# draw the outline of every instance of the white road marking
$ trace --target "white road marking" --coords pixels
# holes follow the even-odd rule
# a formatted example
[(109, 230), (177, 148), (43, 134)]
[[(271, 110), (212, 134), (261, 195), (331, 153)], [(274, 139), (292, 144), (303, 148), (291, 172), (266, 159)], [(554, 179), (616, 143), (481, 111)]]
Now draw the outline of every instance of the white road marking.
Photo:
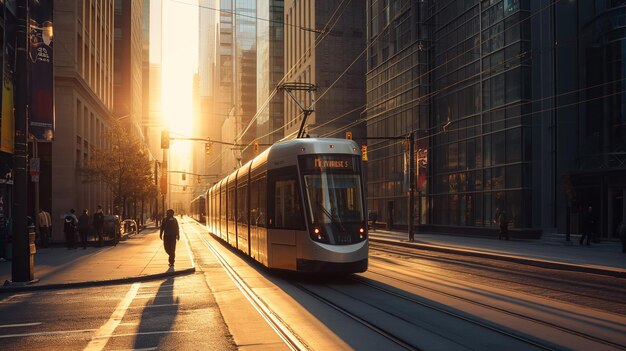
[(137, 306), (128, 307), (131, 308), (135, 309), (144, 308), (163, 307), (173, 306), (177, 306), (180, 304), (176, 303), (174, 304), (165, 304), (155, 305)]
[(105, 347), (110, 337), (110, 336), (121, 322), (130, 304), (139, 290), (140, 283), (134, 283), (129, 290), (126, 295), (118, 305), (116, 309), (106, 323), (98, 329), (89, 344), (85, 347), (84, 351), (100, 351)]
[(41, 322), (35, 322), (33, 323), (13, 324), (9, 325), (0, 325), (0, 328), (5, 328), (20, 327), (31, 326), (40, 325), (43, 323)]
[(130, 336), (149, 335), (160, 334), (181, 333), (192, 333), (197, 331), (195, 330), (168, 330), (164, 331), (144, 332), (132, 333), (118, 334), (106, 335), (100, 336), (100, 338), (104, 338), (123, 337)]
[(25, 297), (25, 298), (29, 297), (33, 295), (32, 293), (21, 293), (23, 294), (18, 294), (12, 295), (2, 300), (0, 300), (0, 304), (3, 303), (13, 303), (22, 302), (20, 301), (9, 301), (11, 300), (20, 297)]
[(78, 330), (58, 331), (44, 332), (30, 333), (18, 334), (0, 335), (0, 339), (7, 338), (12, 338), (17, 337), (17, 338), (33, 336), (44, 336), (59, 335), (63, 334), (82, 333), (92, 332), (98, 330), (96, 329), (86, 329), (82, 330)]

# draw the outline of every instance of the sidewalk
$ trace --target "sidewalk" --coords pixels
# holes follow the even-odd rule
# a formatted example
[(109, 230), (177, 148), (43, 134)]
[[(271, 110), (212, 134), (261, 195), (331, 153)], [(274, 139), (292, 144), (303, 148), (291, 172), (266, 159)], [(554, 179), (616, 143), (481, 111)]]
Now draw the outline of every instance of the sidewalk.
[(14, 283), (7, 286), (1, 286), (5, 281), (11, 279), (11, 261), (0, 262), (0, 292), (24, 290), (34, 290), (112, 284), (132, 282), (193, 273), (195, 269), (184, 235), (178, 243), (176, 250), (176, 264), (174, 268), (168, 267), (168, 257), (163, 248), (162, 242), (159, 238), (158, 229), (150, 227), (145, 229), (139, 233), (128, 237), (116, 246), (91, 247), (69, 250), (65, 248), (38, 248), (35, 257), (35, 267), (34, 278), (40, 280), (32, 284)]
[(507, 241), (484, 237), (426, 233), (416, 231), (413, 242), (408, 241), (408, 234), (403, 231), (378, 229), (369, 232), (371, 242), (387, 242), (422, 249), (461, 254), (504, 260), (533, 265), (556, 269), (585, 272), (626, 278), (626, 254), (621, 252), (621, 243), (607, 241), (587, 246), (579, 246), (577, 238), (572, 238), (572, 245), (549, 243), (539, 240), (518, 240), (514, 239)]

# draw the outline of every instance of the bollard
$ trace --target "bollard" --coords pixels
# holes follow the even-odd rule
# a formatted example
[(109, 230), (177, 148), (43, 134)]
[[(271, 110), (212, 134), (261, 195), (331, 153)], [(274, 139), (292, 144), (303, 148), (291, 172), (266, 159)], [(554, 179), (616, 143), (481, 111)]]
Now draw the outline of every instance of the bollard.
[(29, 268), (29, 279), (30, 281), (34, 280), (34, 256), (36, 252), (36, 246), (35, 242), (36, 238), (35, 226), (34, 225), (30, 225), (29, 227), (28, 225), (28, 240), (29, 246), (28, 244)]

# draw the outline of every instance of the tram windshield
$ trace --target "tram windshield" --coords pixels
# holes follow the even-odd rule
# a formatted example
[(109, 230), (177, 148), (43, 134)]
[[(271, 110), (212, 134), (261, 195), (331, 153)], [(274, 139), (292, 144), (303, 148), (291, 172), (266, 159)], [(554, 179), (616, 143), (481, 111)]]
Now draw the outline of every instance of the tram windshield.
[(324, 172), (320, 174), (312, 174), (304, 176), (304, 180), (307, 198), (309, 203), (310, 218), (311, 222), (319, 224), (328, 223), (362, 222), (364, 218), (363, 214), (360, 178), (358, 174), (336, 174)]

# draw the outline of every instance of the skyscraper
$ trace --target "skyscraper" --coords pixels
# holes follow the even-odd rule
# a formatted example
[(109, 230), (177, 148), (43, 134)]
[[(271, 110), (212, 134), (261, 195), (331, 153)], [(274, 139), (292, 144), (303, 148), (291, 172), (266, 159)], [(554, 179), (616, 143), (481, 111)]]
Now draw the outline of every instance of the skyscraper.
[(114, 4), (112, 0), (101, 1), (89, 0), (83, 1), (62, 0), (54, 2), (55, 32), (56, 40), (62, 44), (63, 50), (58, 50), (54, 61), (55, 69), (55, 95), (56, 133), (52, 146), (52, 197), (53, 240), (63, 240), (62, 225), (59, 218), (71, 208), (95, 208), (95, 204), (110, 205), (112, 201), (103, 184), (83, 184), (79, 170), (91, 156), (94, 148), (105, 146), (104, 136), (113, 121), (113, 84), (114, 78), (113, 55), (114, 21)]
[[(362, 53), (365, 48), (365, 3), (360, 1), (344, 2), (323, 2), (286, 0), (284, 4), (285, 12), (285, 46), (284, 50), (285, 72), (285, 82), (314, 84), (317, 88), (316, 99), (314, 106), (315, 112), (308, 117), (306, 132), (317, 136), (343, 137), (348, 127), (356, 139), (365, 136), (365, 128), (364, 124), (350, 125), (361, 117), (360, 113), (364, 110), (365, 98), (364, 84), (365, 68), (365, 59)], [(301, 110), (291, 98), (285, 97), (284, 109), (285, 123), (284, 136), (295, 135), (298, 131), (302, 118)], [(295, 96), (305, 105), (311, 104), (307, 92), (298, 92)]]
[[(497, 0), (489, 1), (386, 1), (369, 0), (368, 5), (368, 30), (370, 45), (368, 56), (368, 136), (401, 136), (413, 131), (417, 133), (416, 148), (426, 150), (421, 156), (419, 171), (417, 210), (418, 223), (435, 230), (486, 233), (497, 230), (496, 219), (505, 210), (517, 236), (537, 237), (540, 233), (578, 231), (581, 208), (593, 207), (599, 237), (613, 237), (616, 225), (626, 217), (624, 207), (625, 144), (621, 73), (622, 57), (619, 47), (623, 39), (615, 30), (619, 5), (610, 1), (573, 1), (547, 4), (540, 1)], [(380, 140), (370, 148), (368, 203), (386, 221), (407, 225), (405, 146), (395, 140)]]

